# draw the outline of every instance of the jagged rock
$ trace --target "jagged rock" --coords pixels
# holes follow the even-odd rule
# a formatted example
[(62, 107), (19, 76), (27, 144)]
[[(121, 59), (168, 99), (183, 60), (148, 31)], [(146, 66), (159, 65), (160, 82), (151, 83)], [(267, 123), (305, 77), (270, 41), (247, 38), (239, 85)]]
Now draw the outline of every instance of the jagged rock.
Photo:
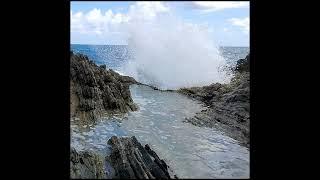
[(237, 62), (235, 69), (235, 71), (240, 72), (249, 72), (250, 70), (250, 54), (249, 54), (243, 59), (239, 59)]
[(206, 104), (210, 104), (210, 101), (214, 98), (220, 98), (220, 96), (223, 92), (223, 88), (222, 84), (218, 83), (217, 83), (206, 86), (200, 87), (182, 88), (177, 91), (179, 92), (186, 95), (201, 101), (205, 102)]
[(200, 87), (182, 88), (177, 91), (181, 93), (190, 97), (201, 101), (205, 103), (209, 108), (198, 113), (197, 113), (195, 117), (187, 119), (185, 121), (197, 126), (214, 127), (223, 131), (233, 138), (237, 140), (243, 145), (248, 147), (250, 138), (249, 133), (250, 115), (250, 84), (249, 63), (249, 55), (244, 59), (240, 59), (237, 64), (235, 75), (229, 84), (221, 84), (217, 83), (206, 86)]
[(98, 66), (86, 56), (81, 54), (73, 54), (71, 51), (70, 64), (70, 74), (71, 116), (72, 118), (77, 117), (78, 121), (82, 123), (93, 122), (99, 117), (106, 113), (125, 113), (129, 111), (137, 110), (137, 105), (133, 101), (130, 94), (129, 85), (132, 84), (137, 83), (132, 77), (122, 76), (112, 70), (106, 70), (105, 66), (100, 67)]
[(154, 90), (162, 92), (174, 92), (177, 90), (165, 89), (159, 89), (158, 87), (151, 85), (138, 82), (137, 84), (136, 82), (136, 84), (149, 87), (153, 89)]
[(105, 179), (106, 175), (104, 171), (103, 158), (97, 155), (90, 151), (78, 152), (73, 148), (72, 147), (70, 154), (70, 178), (75, 179)]
[(100, 68), (105, 69), (106, 69), (106, 65), (100, 65)]
[(169, 169), (165, 162), (159, 158), (157, 154), (153, 150), (152, 151), (147, 143), (144, 148), (137, 140), (134, 136), (130, 138), (131, 137), (119, 137), (113, 136), (108, 142), (112, 147), (112, 151), (110, 157), (109, 155), (109, 160), (111, 164), (115, 170), (114, 178), (119, 178), (130, 179), (134, 178), (141, 179), (172, 179), (168, 171)]

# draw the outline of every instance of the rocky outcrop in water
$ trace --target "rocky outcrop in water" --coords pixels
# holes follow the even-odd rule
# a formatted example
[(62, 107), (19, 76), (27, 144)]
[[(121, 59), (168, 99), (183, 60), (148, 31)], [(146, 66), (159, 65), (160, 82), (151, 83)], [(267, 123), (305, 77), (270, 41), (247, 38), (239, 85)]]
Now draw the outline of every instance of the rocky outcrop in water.
[(81, 152), (77, 152), (76, 150), (72, 148), (70, 154), (70, 178), (75, 179), (105, 179), (106, 177), (104, 170), (103, 159), (97, 155), (91, 152), (87, 151)]
[(250, 54), (249, 54), (243, 59), (239, 59), (237, 62), (235, 69), (236, 72), (250, 72)]
[(130, 138), (128, 137), (123, 137), (119, 138), (114, 136), (107, 142), (112, 146), (112, 150), (111, 154), (108, 159), (115, 170), (114, 178), (129, 179), (164, 179), (170, 179), (169, 171), (168, 167), (164, 161), (158, 157), (158, 156), (154, 151), (150, 149), (149, 145), (147, 143), (144, 148), (137, 140), (134, 136)]
[(134, 103), (131, 97), (129, 86), (131, 84), (137, 83), (132, 77), (126, 76), (122, 76), (112, 70), (108, 70), (105, 65), (97, 66), (94, 62), (89, 60), (87, 56), (80, 54), (73, 54), (71, 51), (70, 58), (70, 92), (71, 100), (70, 104), (71, 108), (71, 117), (80, 120), (79, 122), (92, 122), (102, 115), (114, 113), (125, 113), (129, 111), (137, 110), (137, 106)]
[(187, 88), (178, 89), (178, 92), (201, 101), (205, 103), (208, 107), (208, 108), (198, 113), (192, 118), (186, 119), (186, 122), (199, 126), (213, 127), (223, 131), (238, 141), (243, 145), (249, 147), (250, 141), (250, 131), (249, 127), (250, 119), (250, 84), (249, 61), (249, 55), (244, 59), (240, 59), (237, 63), (234, 73), (235, 73), (234, 77), (229, 84), (224, 84), (216, 83), (208, 86)]
[(73, 179), (105, 179), (107, 178), (118, 179), (170, 179), (174, 178), (177, 179), (177, 175), (171, 176), (173, 172), (165, 162), (157, 156), (158, 155), (146, 144), (144, 148), (137, 140), (134, 136), (130, 137), (119, 137), (113, 136), (108, 142), (112, 149), (111, 154), (104, 159), (100, 156), (90, 151), (84, 151), (78, 152), (73, 148), (71, 148), (70, 157), (70, 177)]

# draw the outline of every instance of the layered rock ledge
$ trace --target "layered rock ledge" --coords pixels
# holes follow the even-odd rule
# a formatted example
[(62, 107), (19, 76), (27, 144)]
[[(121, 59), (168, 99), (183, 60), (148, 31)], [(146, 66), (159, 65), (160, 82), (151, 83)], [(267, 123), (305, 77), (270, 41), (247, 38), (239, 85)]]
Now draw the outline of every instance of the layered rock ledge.
[(110, 69), (106, 69), (106, 65), (98, 66), (93, 62), (89, 60), (87, 56), (80, 54), (75, 54), (71, 51), (70, 58), (70, 102), (71, 118), (74, 118), (83, 123), (95, 121), (98, 118), (106, 114), (119, 113), (124, 113), (137, 110), (137, 105), (133, 101), (130, 94), (129, 85), (131, 84), (138, 83), (131, 77), (127, 76), (123, 76)]
[(234, 76), (229, 84), (225, 84), (215, 83), (208, 86), (185, 88), (179, 89), (178, 92), (203, 102), (208, 106), (208, 108), (198, 113), (192, 118), (186, 119), (185, 121), (198, 126), (213, 127), (223, 131), (231, 137), (239, 141), (243, 146), (249, 147), (250, 141), (250, 127), (249, 129), (250, 121), (250, 75), (249, 71), (250, 57), (248, 54), (245, 59), (241, 59), (237, 61), (237, 65), (234, 69)]
[[(130, 138), (128, 137), (119, 137), (113, 136), (108, 142), (112, 147), (112, 152), (109, 158), (110, 163), (115, 169), (115, 173), (114, 178), (135, 179), (170, 179), (172, 178), (169, 173), (169, 166), (161, 159), (158, 156), (147, 144), (143, 147), (137, 140), (134, 136)], [(175, 175), (174, 178), (178, 178)]]
[(173, 178), (177, 179), (176, 175), (172, 176), (173, 172), (165, 162), (164, 160), (160, 159), (158, 155), (152, 150), (148, 144), (143, 147), (137, 140), (134, 136), (130, 137), (119, 137), (114, 136), (109, 139), (108, 144), (111, 145), (111, 154), (104, 159), (100, 156), (90, 151), (77, 152), (73, 147), (71, 150), (70, 155), (71, 159), (70, 164), (70, 177), (73, 179), (106, 179), (104, 178), (113, 179), (173, 179)]

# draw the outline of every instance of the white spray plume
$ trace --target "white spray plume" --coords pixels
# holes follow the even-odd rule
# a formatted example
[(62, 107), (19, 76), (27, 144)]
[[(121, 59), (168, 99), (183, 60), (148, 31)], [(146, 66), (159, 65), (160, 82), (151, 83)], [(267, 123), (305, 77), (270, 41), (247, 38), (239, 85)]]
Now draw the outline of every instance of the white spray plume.
[(218, 82), (223, 83), (229, 80), (227, 74), (220, 68), (227, 64), (224, 59), (220, 54), (218, 48), (214, 43), (208, 32), (208, 28), (197, 25), (184, 22), (170, 13), (166, 13), (158, 16), (149, 21), (132, 19), (128, 24), (127, 29), (129, 33), (129, 38), (128, 43), (129, 49), (133, 51), (134, 59), (128, 62), (124, 69), (124, 73), (134, 77), (137, 81), (155, 86), (161, 89), (176, 89), (184, 87), (199, 86), (207, 85)]
[(134, 58), (125, 65), (121, 71), (125, 74), (132, 76), (138, 81), (155, 86), (161, 89), (177, 89), (182, 87), (199, 86), (207, 85), (218, 82), (225, 82), (229, 79), (225, 72), (218, 69), (226, 64), (224, 59), (220, 54), (218, 48), (210, 34), (208, 28), (195, 24), (187, 23), (174, 14), (174, 10), (171, 6), (167, 6), (170, 2), (137, 2), (131, 5), (127, 14), (115, 13), (109, 10), (103, 14), (100, 10), (96, 9), (86, 14), (79, 13), (73, 14), (71, 11), (71, 26), (73, 31), (77, 31), (85, 33), (94, 32), (102, 38), (108, 39), (112, 35), (116, 34), (118, 36), (128, 37), (128, 44), (129, 48), (134, 54)]

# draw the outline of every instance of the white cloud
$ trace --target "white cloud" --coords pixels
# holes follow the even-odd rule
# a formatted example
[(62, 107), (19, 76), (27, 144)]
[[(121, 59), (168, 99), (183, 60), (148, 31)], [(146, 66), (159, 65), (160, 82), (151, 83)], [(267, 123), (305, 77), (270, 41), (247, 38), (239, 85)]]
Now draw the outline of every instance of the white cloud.
[(249, 21), (249, 17), (244, 17), (246, 18), (232, 18), (228, 20), (232, 25), (240, 27), (244, 33), (248, 34), (249, 33), (250, 25)]
[(81, 12), (76, 12), (70, 11), (71, 15), (71, 32), (79, 33), (84, 34), (93, 34), (100, 35), (114, 33), (121, 33), (123, 26), (124, 25), (131, 20), (150, 20), (156, 17), (160, 13), (168, 12), (170, 9), (161, 2), (151, 1), (153, 2), (137, 2), (133, 5), (130, 6), (128, 13), (115, 13), (110, 9), (103, 13), (101, 10), (96, 8), (86, 13)]
[(207, 12), (218, 11), (226, 9), (235, 8), (242, 8), (249, 7), (249, 1), (245, 2), (238, 2), (220, 1), (194, 1), (189, 3), (192, 3), (190, 4), (192, 8), (200, 10), (203, 12)]
[(116, 14), (113, 13), (112, 10), (109, 10), (104, 13), (102, 13), (100, 9), (94, 9), (86, 13), (81, 12), (73, 13), (71, 10), (71, 32), (78, 32), (83, 34), (94, 33), (99, 35), (105, 33), (112, 32), (114, 31), (116, 26), (120, 24), (128, 21), (128, 18), (123, 14), (118, 13)]
[(159, 2), (154, 1), (150, 2), (140, 1), (142, 2), (136, 2), (136, 4), (130, 6), (129, 12), (128, 15), (132, 18), (142, 19), (149, 20), (153, 18), (159, 13), (168, 12), (169, 10), (169, 8), (163, 4), (164, 3), (157, 1)]

